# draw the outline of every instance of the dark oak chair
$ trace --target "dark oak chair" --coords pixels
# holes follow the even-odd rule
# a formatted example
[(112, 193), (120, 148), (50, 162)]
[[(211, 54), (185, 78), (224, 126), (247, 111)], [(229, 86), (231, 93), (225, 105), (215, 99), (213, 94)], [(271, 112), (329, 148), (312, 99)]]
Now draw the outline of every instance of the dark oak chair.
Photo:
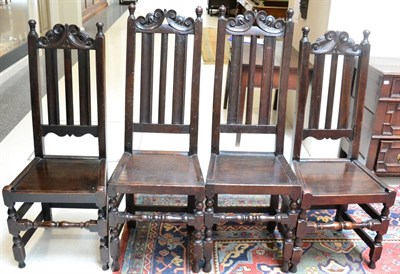
[[(310, 43), (308, 39), (309, 30), (306, 26), (303, 30), (303, 36), (300, 42), (299, 59), (299, 82), (297, 94), (297, 111), (295, 129), (293, 160), (294, 168), (303, 189), (301, 205), (301, 211), (297, 227), (294, 253), (292, 261), (294, 271), (302, 255), (302, 239), (306, 234), (320, 230), (334, 230), (353, 229), (370, 248), (370, 258), (369, 267), (373, 269), (382, 252), (382, 237), (387, 232), (389, 224), (389, 209), (394, 203), (396, 193), (392, 191), (377, 177), (361, 163), (357, 159), (359, 153), (360, 137), (362, 128), (363, 110), (368, 70), (370, 47), (368, 40), (369, 32), (364, 30), (364, 38), (360, 44), (356, 44), (346, 32), (329, 31), (314, 43)], [(338, 153), (342, 157), (346, 154), (345, 158), (332, 158), (324, 159), (310, 157), (301, 157), (301, 149), (304, 139), (311, 137), (312, 146), (319, 144), (324, 153), (328, 148), (327, 144), (322, 144), (317, 140), (326, 139), (338, 140), (345, 139), (350, 143), (347, 153)], [(306, 215), (309, 209), (336, 209), (335, 220), (325, 223), (318, 223), (307, 219)], [(358, 204), (371, 218), (362, 222), (356, 222), (347, 210), (349, 204)], [(308, 77), (308, 64), (312, 59), (314, 64), (314, 74), (311, 84)], [(363, 229), (369, 229), (377, 233), (373, 240)], [(380, 212), (375, 208), (371, 206), (372, 202), (384, 205)], [(322, 88), (325, 79), (327, 83), (327, 94), (323, 97)], [(305, 108), (308, 96), (310, 101), (309, 108)]]
[[(205, 219), (206, 233), (204, 245), (204, 252), (205, 262), (204, 271), (209, 272), (211, 268), (211, 260), (213, 249), (213, 227), (228, 222), (240, 223), (245, 222), (267, 225), (267, 229), (273, 233), (276, 223), (284, 238), (283, 262), (282, 270), (288, 272), (293, 245), (293, 238), (298, 216), (296, 210), (301, 193), (301, 188), (291, 168), (283, 155), (285, 128), (285, 119), (290, 57), (291, 53), (293, 32), (292, 10), (288, 10), (288, 20), (277, 20), (263, 11), (256, 13), (248, 11), (243, 15), (239, 15), (235, 18), (225, 18), (225, 8), (221, 7), (218, 21), (217, 46), (213, 104), (211, 156), (206, 182), (206, 200)], [(245, 36), (250, 37), (250, 74), (254, 76), (255, 66), (255, 54), (257, 38), (264, 41), (262, 69), (264, 73), (260, 93), (258, 119), (253, 119), (254, 88), (254, 78), (250, 75), (247, 102), (246, 120), (242, 123), (242, 118), (239, 114), (240, 82), (243, 42)], [(230, 133), (238, 133), (256, 135), (261, 135), (259, 146), (255, 152), (243, 151), (226, 151), (220, 150), (220, 139)], [(223, 78), (223, 54), (225, 46), (230, 46), (225, 41), (225, 35), (232, 35), (231, 78), (231, 88), (226, 121), (221, 116), (222, 102), (221, 98)], [(220, 194), (237, 195), (245, 194), (250, 195), (264, 195), (267, 203), (262, 207), (229, 207), (219, 204), (218, 198)], [(276, 113), (272, 109), (272, 93), (273, 85), (275, 49), (278, 37), (283, 39), (282, 56), (280, 67), (278, 109)], [(285, 201), (284, 206), (278, 209), (280, 201)], [(270, 152), (265, 148), (269, 143), (272, 147)], [(267, 195), (272, 195), (268, 204)], [(255, 215), (249, 213), (260, 213)]]
[[(35, 29), (36, 21), (29, 21), (28, 48), (34, 147), (34, 158), (12, 183), (3, 188), (4, 203), (8, 208), (8, 228), (13, 237), (13, 249), (14, 257), (21, 269), (25, 266), (25, 246), (37, 228), (85, 228), (100, 235), (100, 255), (104, 270), (108, 269), (109, 254), (108, 249), (108, 241), (106, 181), (106, 148), (105, 125), (105, 40), (102, 23), (97, 23), (97, 33), (94, 39), (75, 25), (66, 25), (56, 24), (44, 37), (39, 37)], [(79, 137), (89, 134), (97, 138), (98, 156), (49, 155), (45, 153), (46, 140), (50, 133), (61, 137), (65, 135)], [(52, 208), (98, 209), (98, 219), (82, 222), (53, 221)], [(34, 203), (41, 203), (42, 210), (33, 221), (23, 218)], [(59, 86), (58, 69), (63, 70), (65, 78), (65, 93)], [(41, 85), (39, 72), (44, 65), (45, 87)], [(91, 75), (90, 59), (95, 59), (95, 77)], [(79, 77), (73, 75), (73, 65), (77, 58)], [(47, 93), (47, 108), (42, 107), (42, 95)], [(73, 90), (73, 81), (79, 82), (79, 90)], [(96, 89), (91, 87), (91, 82), (95, 78)], [(18, 210), (14, 207), (16, 203), (22, 203)], [(61, 102), (65, 96), (65, 105)], [(91, 57), (90, 51), (95, 52)], [(22, 231), (26, 232), (20, 237)], [(71, 146), (77, 142), (73, 141)], [(94, 92), (95, 96), (90, 95)]]
[[(198, 272), (200, 268), (199, 262), (202, 258), (202, 235), (201, 230), (204, 224), (204, 182), (197, 155), (199, 98), (201, 57), (202, 23), (201, 15), (203, 11), (199, 6), (196, 10), (196, 19), (179, 16), (174, 10), (164, 11), (157, 9), (143, 17), (134, 18), (135, 5), (130, 5), (127, 26), (127, 49), (125, 115), (125, 151), (109, 181), (108, 193), (109, 197), (110, 250), (113, 261), (112, 267), (114, 271), (120, 268), (118, 263), (120, 244), (119, 236), (122, 224), (132, 221), (151, 221), (181, 223), (186, 223), (189, 229), (194, 229), (193, 271)], [(136, 202), (135, 198), (144, 193), (158, 198), (161, 194), (174, 195), (182, 195), (187, 197), (187, 206), (177, 206), (145, 205)], [(134, 137), (141, 138), (142, 143), (150, 138), (149, 133), (162, 133), (166, 137), (158, 137), (145, 149), (133, 150)], [(183, 141), (185, 151), (171, 151), (171, 144), (165, 141), (177, 138), (176, 134), (185, 137)], [(126, 211), (117, 211), (123, 195), (126, 199)], [(140, 79), (140, 84), (136, 90), (134, 83), (136, 79)], [(153, 92), (153, 82), (158, 88), (158, 92)], [(134, 69), (136, 61), (139, 65), (140, 71)], [(173, 54), (168, 54), (168, 49), (172, 45)], [(152, 109), (153, 103), (158, 105), (157, 111)], [(139, 59), (136, 55), (135, 49), (141, 52)], [(159, 63), (155, 60), (158, 52), (160, 56)], [(137, 106), (139, 115), (133, 113)], [(190, 89), (185, 87), (190, 84)]]

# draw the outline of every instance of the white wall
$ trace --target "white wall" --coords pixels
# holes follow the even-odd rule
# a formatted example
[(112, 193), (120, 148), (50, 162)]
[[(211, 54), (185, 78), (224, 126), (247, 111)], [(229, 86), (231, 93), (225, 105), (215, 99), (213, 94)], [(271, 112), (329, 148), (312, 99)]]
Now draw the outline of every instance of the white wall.
[(371, 46), (371, 56), (390, 57), (400, 57), (400, 17), (400, 0), (387, 0), (383, 1), (365, 0), (334, 0), (331, 4), (331, 11), (329, 17), (328, 28), (334, 30), (346, 30), (357, 43), (363, 39), (362, 31), (366, 29), (370, 30), (371, 34), (369, 39)]

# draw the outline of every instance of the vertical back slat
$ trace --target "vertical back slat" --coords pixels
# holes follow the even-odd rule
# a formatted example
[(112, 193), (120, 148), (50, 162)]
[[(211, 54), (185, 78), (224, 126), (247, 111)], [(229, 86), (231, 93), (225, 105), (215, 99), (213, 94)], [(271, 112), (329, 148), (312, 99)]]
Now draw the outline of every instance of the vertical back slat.
[(64, 65), (65, 81), (65, 85), (66, 107), (66, 113), (67, 125), (73, 125), (74, 123), (74, 117), (73, 96), (73, 87), (72, 66), (72, 62), (71, 49), (64, 49)]
[(275, 47), (276, 42), (274, 37), (264, 37), (263, 58), (262, 76), (262, 80), (260, 94), (259, 119), (258, 123), (261, 125), (269, 124), (270, 116), (270, 99), (273, 82), (274, 65)]
[(337, 54), (333, 54), (331, 59), (331, 63), (330, 74), (328, 92), (327, 103), (325, 121), (325, 129), (331, 129), (333, 111), (334, 97), (335, 93), (335, 89), (337, 72), (338, 60), (338, 56)]
[(343, 128), (347, 128), (348, 124), (348, 115), (350, 107), (350, 97), (351, 93), (354, 67), (354, 56), (344, 56), (343, 67), (342, 80), (339, 110), (338, 124), (337, 127), (338, 129)]
[(142, 33), (142, 43), (141, 66), (141, 78), (140, 111), (140, 123), (152, 123), (152, 104), (153, 82), (153, 71), (154, 49), (154, 34), (146, 33)]
[(316, 130), (319, 126), (319, 120), (321, 104), (321, 100), (322, 88), (324, 71), (325, 55), (315, 55), (313, 71), (312, 91), (311, 95), (310, 108), (309, 129), (315, 128)]
[(90, 56), (89, 51), (85, 50), (78, 50), (78, 58), (79, 80), (79, 91), (80, 113), (80, 125), (91, 125), (91, 102), (90, 97), (91, 99), (90, 80)]
[(252, 122), (253, 105), (254, 85), (255, 68), (256, 62), (257, 39), (255, 35), (251, 36), (250, 47), (249, 65), (247, 95), (246, 116), (246, 124), (251, 124)]
[(233, 124), (238, 122), (238, 112), (239, 106), (240, 90), (242, 63), (242, 54), (243, 40), (243, 36), (232, 35), (232, 47), (231, 64), (238, 64), (231, 67), (231, 90), (229, 94), (229, 100), (228, 111), (227, 124)]
[(160, 72), (159, 93), (159, 100), (158, 119), (158, 123), (161, 124), (165, 123), (165, 102), (166, 86), (167, 72), (168, 40), (168, 34), (163, 33), (162, 36), (161, 41), (160, 62)]
[(183, 124), (184, 118), (185, 86), (186, 75), (185, 71), (186, 67), (187, 45), (187, 35), (176, 34), (175, 39), (175, 47), (174, 68), (174, 72), (173, 95), (172, 118), (172, 124)]
[(58, 76), (57, 53), (57, 49), (51, 49), (47, 48), (45, 51), (46, 73), (47, 77), (46, 78), (47, 96), (48, 110), (48, 121), (49, 125), (59, 125), (60, 122), (59, 117), (58, 82)]

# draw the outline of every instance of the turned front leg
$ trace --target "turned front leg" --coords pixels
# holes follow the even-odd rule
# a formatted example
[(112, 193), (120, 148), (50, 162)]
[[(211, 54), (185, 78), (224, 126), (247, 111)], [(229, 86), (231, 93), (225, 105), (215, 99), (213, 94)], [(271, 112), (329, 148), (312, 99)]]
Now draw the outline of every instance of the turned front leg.
[(205, 262), (203, 270), (205, 272), (210, 272), (211, 270), (212, 249), (213, 249), (212, 228), (214, 224), (213, 220), (214, 216), (214, 199), (211, 197), (207, 197), (206, 201), (205, 218), (205, 225), (206, 231), (205, 231), (204, 252), (204, 256)]

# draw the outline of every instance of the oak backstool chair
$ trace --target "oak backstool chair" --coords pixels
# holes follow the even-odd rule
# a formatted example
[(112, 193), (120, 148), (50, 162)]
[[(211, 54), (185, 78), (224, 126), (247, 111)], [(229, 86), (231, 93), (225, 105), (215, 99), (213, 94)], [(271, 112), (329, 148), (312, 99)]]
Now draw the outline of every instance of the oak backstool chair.
[[(364, 30), (364, 39), (357, 45), (345, 31), (329, 31), (312, 43), (308, 40), (309, 28), (304, 27), (299, 52), (299, 83), (297, 93), (297, 99), (293, 159), (293, 163), (295, 171), (303, 188), (300, 214), (297, 227), (292, 269), (294, 272), (301, 258), (302, 250), (302, 240), (306, 234), (320, 230), (334, 230), (353, 229), (370, 248), (370, 258), (369, 267), (373, 269), (382, 253), (382, 237), (387, 232), (389, 224), (389, 209), (394, 203), (396, 194), (358, 160), (363, 111), (369, 62), (370, 46), (368, 39), (369, 32)], [(349, 143), (346, 153), (340, 153), (337, 143), (337, 156), (346, 154), (345, 158), (329, 158), (306, 157), (306, 151), (300, 152), (306, 138), (311, 138), (312, 143), (308, 144), (308, 148), (316, 145), (321, 139), (343, 140)], [(320, 223), (307, 219), (307, 212), (311, 209), (336, 209), (335, 220), (325, 223)], [(346, 210), (350, 204), (358, 204), (371, 218), (358, 223)], [(314, 74), (311, 84), (307, 73), (309, 62), (313, 60), (314, 66)], [(330, 145), (320, 144), (320, 149), (325, 155)], [(370, 229), (376, 233), (374, 240), (364, 229)], [(323, 81), (327, 81), (327, 95), (323, 95)], [(379, 211), (372, 203), (378, 203), (384, 206)], [(310, 107), (305, 107), (308, 99)]]
[[(31, 100), (34, 146), (34, 158), (12, 183), (3, 188), (4, 203), (8, 208), (8, 228), (13, 237), (13, 249), (14, 257), (20, 268), (25, 267), (25, 246), (37, 228), (85, 228), (100, 235), (100, 256), (104, 271), (108, 268), (109, 255), (108, 248), (108, 239), (106, 185), (106, 147), (105, 124), (105, 40), (102, 23), (97, 23), (97, 33), (95, 39), (90, 38), (88, 34), (75, 25), (67, 25), (56, 24), (45, 36), (39, 37), (35, 29), (36, 21), (29, 21), (28, 48)], [(96, 156), (79, 156), (61, 155), (59, 150), (56, 155), (46, 154), (49, 135), (64, 136), (74, 136), (81, 140), (88, 134), (98, 138), (96, 143), (94, 138)], [(98, 220), (89, 220), (84, 222), (54, 221), (52, 215), (52, 208), (98, 209)], [(42, 210), (33, 221), (23, 218), (35, 202), (41, 204)], [(45, 87), (41, 85), (40, 77), (41, 63), (44, 63)], [(59, 68), (64, 74), (65, 93), (59, 83)], [(74, 74), (73, 60), (77, 60), (78, 75)], [(91, 62), (94, 58), (95, 73), (91, 73)], [(42, 103), (42, 96), (47, 93), (47, 101)], [(16, 203), (22, 203), (18, 210), (14, 207)], [(74, 141), (69, 140), (71, 146), (77, 145)], [(81, 146), (88, 144), (84, 141), (80, 141)], [(74, 86), (74, 82), (80, 83)], [(91, 82), (95, 83), (95, 89)], [(22, 236), (19, 234), (26, 231)]]
[[(226, 8), (222, 6), (219, 11), (217, 39), (217, 47), (213, 104), (211, 156), (206, 182), (206, 199), (205, 220), (206, 232), (204, 246), (205, 272), (211, 271), (211, 261), (213, 250), (213, 227), (228, 222), (266, 224), (269, 232), (273, 233), (276, 224), (283, 235), (284, 241), (282, 271), (288, 271), (292, 254), (294, 230), (296, 226), (298, 214), (296, 210), (301, 193), (301, 188), (294, 173), (283, 155), (285, 129), (286, 105), (288, 86), (289, 65), (292, 45), (293, 27), (292, 17), (294, 13), (290, 8), (287, 13), (287, 20), (277, 20), (263, 11), (259, 12), (247, 11), (244, 15), (239, 15), (234, 18), (225, 18)], [(258, 118), (254, 114), (253, 105), (255, 101), (253, 77), (249, 77), (246, 118), (244, 122), (239, 114), (241, 69), (243, 41), (246, 36), (250, 38), (250, 75), (254, 75), (255, 65), (255, 54), (257, 39), (263, 39), (263, 61), (260, 65), (263, 69), (263, 79), (259, 97)], [(261, 136), (257, 145), (257, 151), (225, 151), (220, 149), (221, 139), (231, 133), (249, 134)], [(222, 115), (221, 97), (223, 81), (223, 55), (225, 47), (230, 46), (226, 42), (226, 35), (232, 35), (231, 70), (229, 100), (226, 120)], [(258, 195), (271, 196), (270, 202), (261, 207), (228, 207), (221, 204), (219, 198), (220, 194), (231, 195)], [(279, 37), (283, 39), (282, 56), (280, 67), (278, 109), (276, 115), (272, 110), (272, 105), (273, 73), (276, 44)], [(280, 198), (285, 206), (278, 209)], [(270, 144), (271, 151), (267, 151)]]
[[(196, 10), (197, 19), (181, 17), (173, 10), (165, 11), (157, 9), (143, 17), (134, 18), (135, 6), (130, 4), (127, 26), (126, 87), (125, 108), (125, 151), (109, 181), (108, 193), (109, 197), (110, 252), (113, 261), (112, 267), (115, 271), (120, 267), (118, 263), (120, 244), (119, 236), (122, 225), (126, 222), (156, 221), (161, 222), (186, 223), (190, 231), (194, 227), (193, 271), (198, 272), (203, 254), (202, 234), (201, 230), (204, 223), (204, 183), (197, 154), (200, 74), (202, 29), (202, 10), (199, 6)], [(147, 205), (137, 202), (138, 195), (148, 195), (159, 198), (162, 194), (186, 196), (187, 200), (185, 205)], [(183, 142), (185, 151), (169, 151), (172, 144), (165, 140), (180, 138), (176, 134), (186, 138)], [(148, 143), (145, 149), (134, 150), (133, 143), (135, 138)], [(118, 208), (124, 195), (126, 199), (126, 210), (120, 212)], [(151, 142), (149, 133), (158, 133), (166, 136), (155, 138)], [(168, 49), (172, 46), (174, 56), (168, 55)], [(140, 85), (135, 86), (136, 79), (140, 79)], [(158, 87), (157, 93), (152, 88)]]

